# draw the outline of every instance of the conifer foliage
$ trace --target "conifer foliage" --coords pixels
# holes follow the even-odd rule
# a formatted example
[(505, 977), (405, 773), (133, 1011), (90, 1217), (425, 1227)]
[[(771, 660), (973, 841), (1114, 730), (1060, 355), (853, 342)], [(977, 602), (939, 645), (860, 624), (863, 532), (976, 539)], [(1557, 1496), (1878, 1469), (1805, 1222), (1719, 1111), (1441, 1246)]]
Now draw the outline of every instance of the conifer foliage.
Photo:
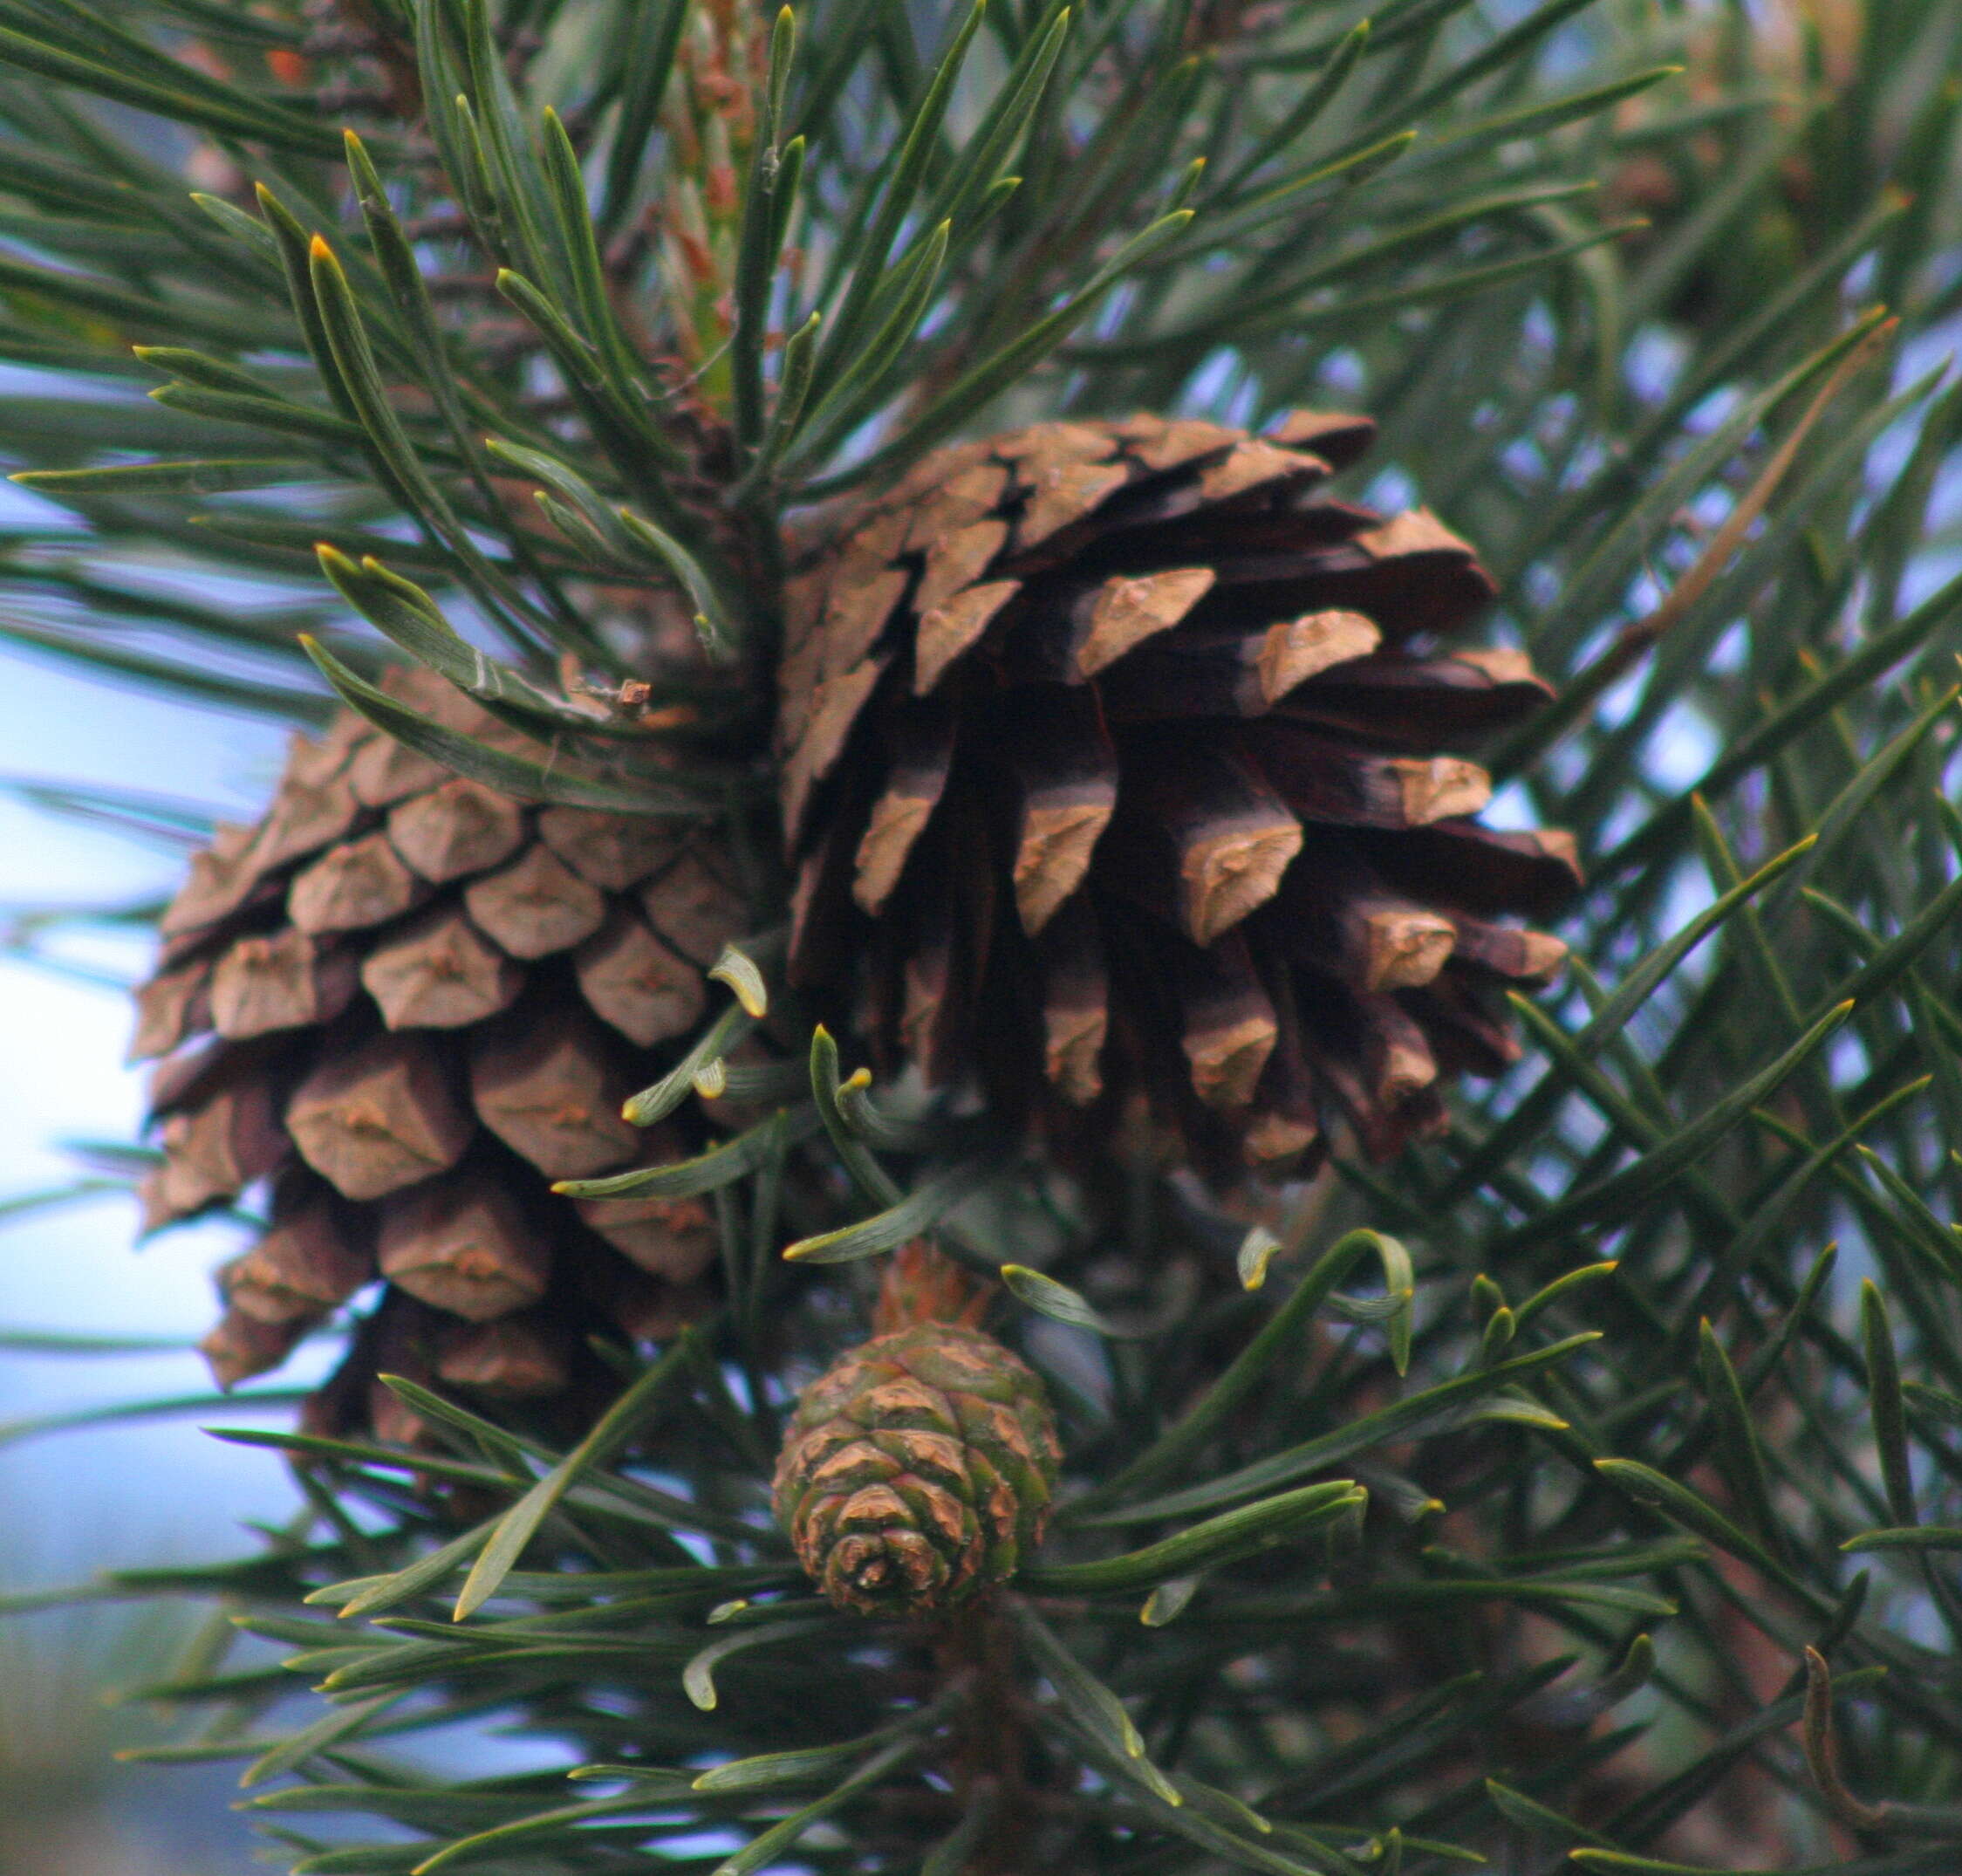
[[(243, 1227), (213, 1354), (236, 1383), (312, 1332), (346, 1343), (339, 1379), (296, 1427), (271, 1389), (232, 1394), (300, 1488), (291, 1522), (233, 1558), (102, 1577), (79, 1597), (195, 1597), (213, 1618), (154, 1698), (182, 1716), (164, 1758), (239, 1763), (248, 1818), (296, 1873), (1160, 1873), (1951, 1872), (1962, 1856), (1962, 818), (1955, 805), (1962, 580), (1952, 570), (1962, 399), (1944, 348), (1962, 307), (1958, 0), (0, 0), (0, 454), (31, 495), (0, 539), (0, 640), (34, 654), (304, 732), (263, 824), (216, 829), (167, 798), (15, 784), (38, 804), (201, 854), (173, 907), (26, 908), (17, 948), (90, 917), (160, 927), (138, 1042), (159, 1057), (156, 1133), (102, 1159), (159, 1226), (223, 1209)], [(483, 1770), (472, 1744), (489, 1727), (537, 1744), (535, 1769)]]

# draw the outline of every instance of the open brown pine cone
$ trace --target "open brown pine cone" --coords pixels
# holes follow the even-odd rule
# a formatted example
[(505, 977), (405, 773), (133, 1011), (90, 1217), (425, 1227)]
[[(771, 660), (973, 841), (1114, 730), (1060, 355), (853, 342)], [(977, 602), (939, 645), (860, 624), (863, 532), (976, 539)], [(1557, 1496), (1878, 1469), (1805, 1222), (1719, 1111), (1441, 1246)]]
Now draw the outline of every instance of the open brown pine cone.
[(912, 1064), (931, 1086), (978, 1084), (1002, 1113), (1040, 1115), (1090, 1143), (1135, 1095), (1216, 1165), (1309, 1166), (1342, 1121), (1380, 1159), (1442, 1120), (1441, 1087), (1456, 1072), (1495, 1073), (1516, 1055), (1498, 992), (1547, 980), (1565, 955), (1559, 941), (1502, 921), (1550, 913), (1578, 883), (1572, 844), (1563, 834), (1484, 827), (1489, 778), (1460, 752), (1541, 706), (1549, 693), (1518, 652), (1451, 647), (1494, 591), (1470, 548), (1421, 509), (1387, 518), (1318, 491), (1368, 445), (1366, 420), (1299, 411), (1260, 438), (1205, 421), (1054, 422), (940, 452), (831, 535), (790, 583), (778, 731), (785, 836), (797, 874), (790, 971), (832, 1018), (854, 1024), (883, 1072)]
[[(139, 992), (134, 1057), (161, 1058), (151, 1094), (164, 1157), (143, 1188), (147, 1229), (192, 1215), (250, 1189), (270, 1189), (270, 1228), (219, 1274), (227, 1310), (203, 1347), (225, 1386), (277, 1366), (311, 1325), (379, 1277), (386, 1285), (339, 1376), (315, 1400), (314, 1425), (410, 1437), (414, 1417), (373, 1379), (379, 1369), (493, 1396), (574, 1398), (609, 1384), (584, 1345), (592, 1331), (662, 1339), (704, 1304), (700, 1279), (718, 1240), (701, 1200), (571, 1202), (549, 1194), (550, 1182), (684, 1156), (686, 1116), (645, 1133), (621, 1119), (622, 1099), (654, 1073), (655, 1053), (692, 1036), (709, 1004), (704, 969), (752, 923), (748, 899), (707, 831), (578, 808), (529, 806), (453, 775), (342, 712), (319, 742), (297, 736), (269, 812), (256, 826), (222, 828), (163, 918), (161, 969)], [(448, 727), (496, 742), (511, 735), (434, 674), (397, 669), (385, 688)]]

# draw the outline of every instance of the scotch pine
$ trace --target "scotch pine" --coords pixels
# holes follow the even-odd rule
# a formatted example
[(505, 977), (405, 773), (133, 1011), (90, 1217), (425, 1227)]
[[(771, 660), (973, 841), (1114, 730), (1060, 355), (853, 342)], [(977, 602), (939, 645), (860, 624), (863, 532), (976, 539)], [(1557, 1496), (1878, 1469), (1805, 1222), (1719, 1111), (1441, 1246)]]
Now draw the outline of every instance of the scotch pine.
[[(243, 1440), (292, 1469), (303, 1507), (244, 1551), (79, 1585), (81, 1599), (190, 1597), (211, 1617), (154, 1699), (182, 1715), (167, 1758), (237, 1762), (246, 1818), (294, 1872), (1159, 1873), (1949, 1872), (1962, 1854), (1962, 816), (1957, 813), (1958, 489), (1962, 3), (1881, 0), (0, 0), (0, 454), (46, 507), (0, 538), (0, 634), (15, 647), (305, 733), (261, 827), (225, 831), (150, 797), (30, 789), (35, 800), (207, 855), (174, 907), (35, 907), (13, 928), (28, 952), (66, 918), (160, 926), (141, 1035), (163, 1055), (155, 1137), (99, 1158), (149, 1191), (150, 1221), (235, 1215), (218, 1379), (269, 1370), (302, 1333), (345, 1339), (342, 1376), (295, 1421), (274, 1391)], [(966, 1336), (1038, 1376), (1063, 1446), (1046, 1532), (997, 1586), (890, 1617), (825, 1600), (771, 1513), (771, 1482), (801, 1390), (869, 1340), (883, 1271), (904, 1278), (928, 1367)], [(951, 1381), (912, 1419), (851, 1386), (892, 1557), (940, 1514), (1034, 1535), (987, 1493), (1029, 1455)], [(1032, 975), (1053, 891), (1111, 953), (1099, 1031), (1094, 970)], [(803, 750), (799, 656), (844, 659), (830, 760)], [(1105, 666), (1080, 659), (1112, 579), (1148, 614)], [(1288, 784), (1200, 799), (1195, 776), (1221, 751)], [(1267, 682), (1307, 617), (1347, 656)], [(1022, 839), (1043, 791), (1091, 857)], [(914, 607), (945, 542), (979, 524), (957, 584)], [(534, 1742), (534, 1770), (481, 1772), (484, 1729)], [(802, 941), (824, 887), (843, 938), (823, 967)], [(933, 644), (957, 647), (954, 691), (917, 682)], [(815, 616), (811, 571), (861, 551)]]

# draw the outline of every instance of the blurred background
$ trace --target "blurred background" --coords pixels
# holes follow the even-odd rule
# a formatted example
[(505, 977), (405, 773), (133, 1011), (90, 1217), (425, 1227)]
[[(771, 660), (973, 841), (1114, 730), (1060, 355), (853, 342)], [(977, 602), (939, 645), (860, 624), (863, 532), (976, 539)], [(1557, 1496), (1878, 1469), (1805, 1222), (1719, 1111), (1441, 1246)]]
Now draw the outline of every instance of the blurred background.
[[(182, 857), (44, 805), (44, 784), (107, 784), (250, 815), (277, 769), (284, 733), (263, 723), (181, 705), (0, 649), (0, 929), (12, 941), (0, 955), (0, 1591), (10, 1598), (85, 1579), (103, 1568), (235, 1554), (240, 1522), (283, 1518), (296, 1498), (275, 1456), (221, 1443), (200, 1429), (229, 1416), (205, 1411), (47, 1430), (45, 1421), (133, 1399), (202, 1395), (210, 1384), (193, 1345), (211, 1318), (210, 1272), (232, 1235), (222, 1222), (180, 1230), (139, 1248), (134, 1202), (118, 1191), (47, 1206), (31, 1202), (85, 1173), (70, 1143), (135, 1140), (142, 1078), (122, 1065), (129, 1019), (123, 984), (139, 974), (148, 944), (106, 921), (42, 931), (38, 907), (139, 901), (170, 891)], [(140, 1701), (112, 1702), (105, 1693), (165, 1679), (191, 1637), (198, 1611), (99, 1604), (0, 1622), (0, 1872), (5, 1876), (225, 1876), (256, 1868), (246, 1829), (227, 1809), (236, 1769), (119, 1765), (113, 1754), (161, 1736)], [(174, 1341), (174, 1350), (85, 1356), (29, 1346), (35, 1331)], [(8, 490), (0, 525), (16, 521), (42, 504)]]

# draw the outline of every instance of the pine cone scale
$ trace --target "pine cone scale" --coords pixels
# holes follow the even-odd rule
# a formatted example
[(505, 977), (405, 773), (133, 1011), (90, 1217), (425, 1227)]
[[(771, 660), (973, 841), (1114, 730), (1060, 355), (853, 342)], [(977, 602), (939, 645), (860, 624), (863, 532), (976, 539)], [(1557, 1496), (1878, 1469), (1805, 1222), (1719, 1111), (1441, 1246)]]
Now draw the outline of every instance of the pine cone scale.
[(1118, 754), (1091, 697), (1083, 692), (1045, 687), (1030, 692), (1002, 740), (1020, 808), (1010, 873), (1021, 928), (1033, 937), (1081, 886), (1090, 866), (1094, 851), (1117, 810), (1119, 777)]
[(388, 922), (416, 904), (427, 890), (427, 885), (410, 869), (384, 832), (379, 832), (329, 851), (296, 878), (288, 893), (288, 911), (296, 928), (315, 936), (363, 930)]
[(527, 963), (574, 947), (596, 931), (605, 920), (607, 900), (599, 888), (571, 869), (543, 839), (516, 861), (473, 881), (464, 891), (464, 904), (472, 921), (511, 958)]
[(1363, 659), (1381, 643), (1381, 633), (1363, 614), (1331, 608), (1248, 632), (1224, 626), (1181, 633), (1177, 638), (1143, 647), (1111, 672), (1101, 690), (1105, 713), (1114, 725), (1201, 718), (1255, 717), (1282, 705), (1289, 694), (1327, 669)]
[(852, 895), (863, 910), (876, 916), (897, 884), (914, 843), (923, 832), (949, 780), (956, 747), (957, 726), (953, 712), (937, 702), (913, 704), (894, 721), (894, 761), (885, 788), (874, 803), (855, 856)]
[(921, 696), (936, 688), (949, 669), (981, 639), (1022, 588), (1019, 581), (995, 579), (971, 586), (937, 608), (926, 609), (921, 615), (915, 649), (914, 692)]

